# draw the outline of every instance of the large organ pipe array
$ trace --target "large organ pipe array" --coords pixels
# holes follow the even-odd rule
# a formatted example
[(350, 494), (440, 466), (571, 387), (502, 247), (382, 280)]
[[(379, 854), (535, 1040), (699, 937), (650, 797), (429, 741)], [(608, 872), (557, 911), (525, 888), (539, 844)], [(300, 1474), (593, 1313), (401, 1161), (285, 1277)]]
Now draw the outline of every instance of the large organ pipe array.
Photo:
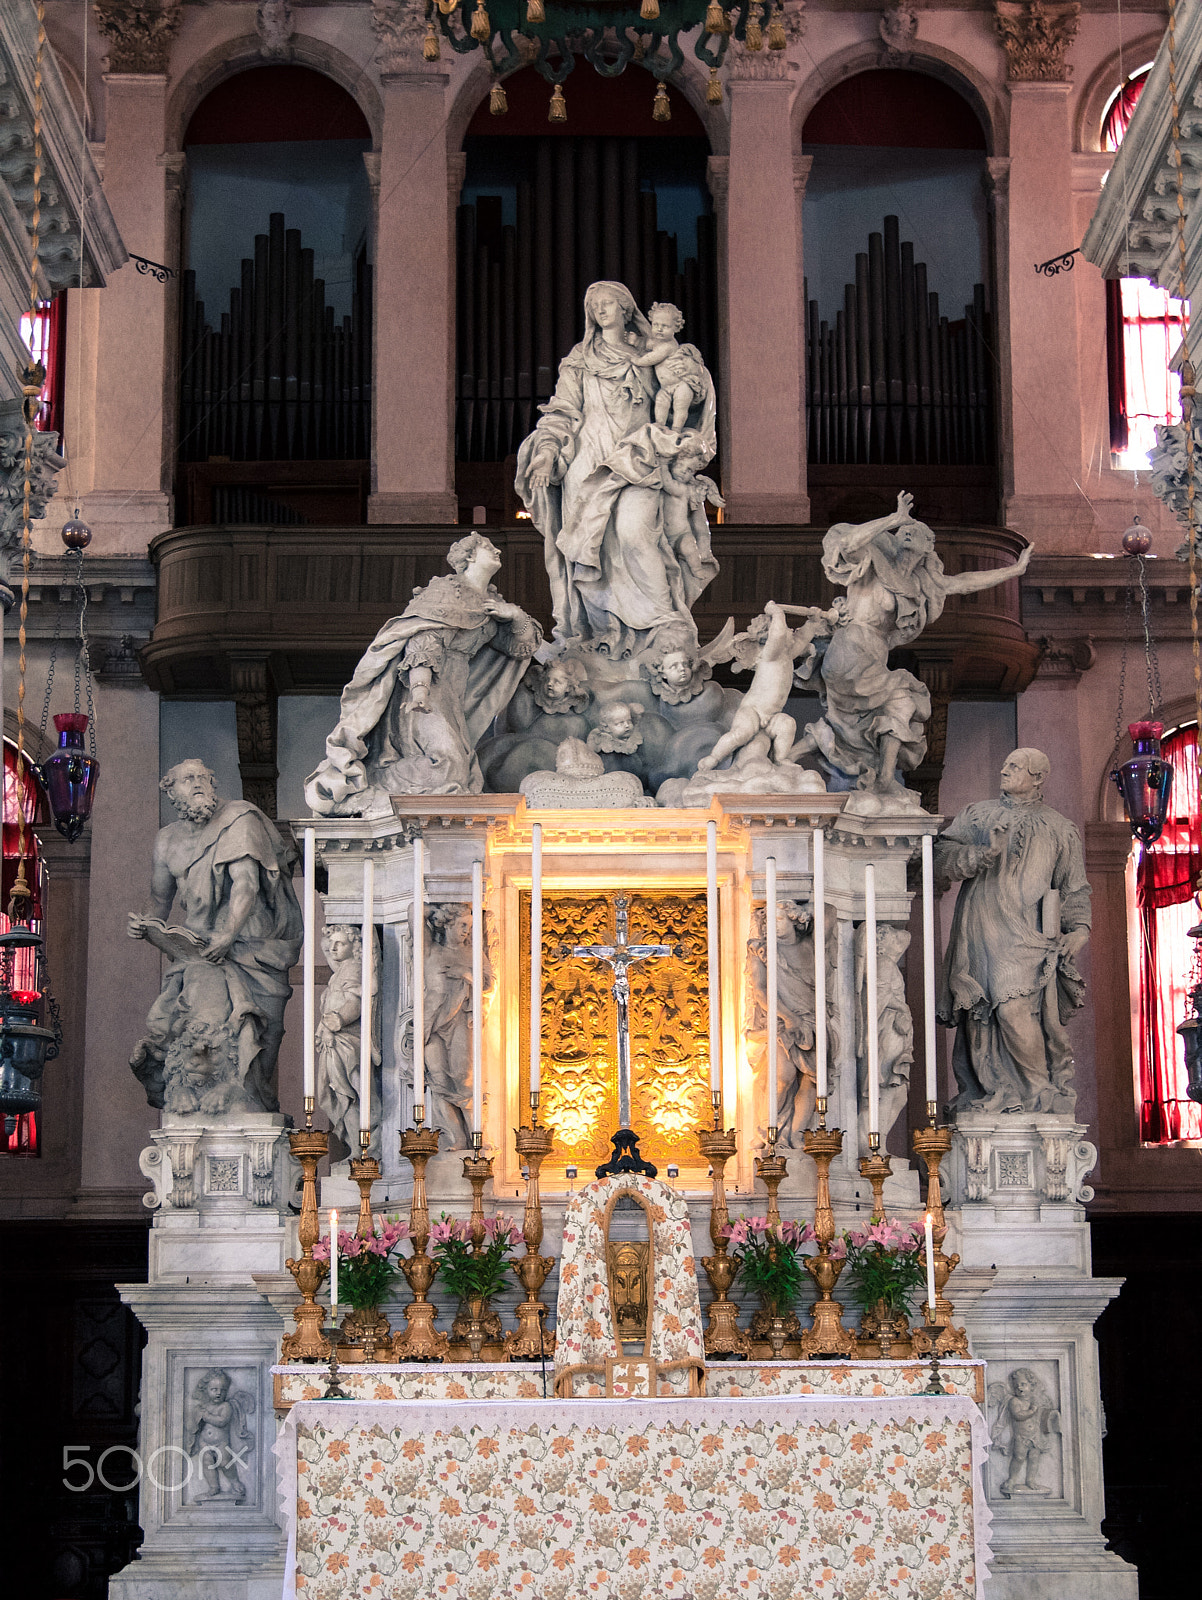
[(640, 188), (639, 143), (636, 139), (559, 137), (535, 142), (532, 172), (517, 183), (516, 225), (502, 226), (501, 199), (486, 196), (457, 210), (457, 370), (456, 455), (459, 460), (497, 461), (514, 452), (538, 418), (537, 406), (552, 395), (559, 361), (583, 335), (583, 292), (600, 278), (624, 282), (645, 312), (655, 299), (677, 304), (687, 320), (679, 339), (696, 344), (713, 372), (716, 353), (716, 254), (713, 216), (697, 218), (698, 255), (679, 262), (676, 238), (658, 228), (656, 193)]
[(179, 460), (205, 461), (218, 456), (237, 461), (367, 459), (370, 449), (371, 341), (371, 267), (361, 255), (356, 262), (351, 314), (338, 321), (325, 300), (325, 282), (314, 277), (314, 250), (302, 247), (300, 230), (286, 228), (283, 213), (271, 213), (268, 233), (256, 235), (254, 258), (241, 261), (241, 286), (233, 288), (217, 329), (206, 323), (204, 303), (196, 298), (194, 272), (185, 272), (182, 285)]
[(927, 290), (927, 265), (915, 261), (913, 243), (900, 243), (898, 217), (887, 216), (883, 233), (870, 233), (868, 252), (856, 254), (856, 280), (844, 288), (844, 304), (833, 325), (820, 319), (817, 301), (808, 301), (807, 354), (808, 454), (810, 462), (840, 464), (884, 462), (953, 465), (990, 465), (994, 457), (993, 388), (993, 328), (983, 285), (974, 286), (973, 301), (959, 322), (940, 315), (938, 295)]

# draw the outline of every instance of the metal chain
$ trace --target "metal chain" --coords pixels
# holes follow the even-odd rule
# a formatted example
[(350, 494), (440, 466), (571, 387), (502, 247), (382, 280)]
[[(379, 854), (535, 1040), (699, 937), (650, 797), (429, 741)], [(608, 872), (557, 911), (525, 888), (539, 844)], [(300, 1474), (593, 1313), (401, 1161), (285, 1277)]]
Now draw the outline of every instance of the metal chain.
[(1123, 720), (1130, 626), (1130, 617), (1133, 591), (1129, 577), (1125, 591), (1124, 626), (1120, 670), (1118, 704), (1116, 714), (1114, 749), (1121, 758), (1121, 744), (1123, 732)]
[(50, 656), (47, 679), (40, 724), (40, 731), (44, 739), (47, 735), (47, 731), (52, 693), (55, 678), (58, 650), (61, 637), (62, 607), (61, 592), (55, 614), (55, 628)]
[(1139, 555), (1138, 560), (1145, 661), (1149, 703), (1149, 720), (1156, 720), (1162, 697), (1158, 657), (1151, 633), (1149, 618), (1150, 599), (1146, 577), (1146, 557)]
[[(75, 561), (74, 587), (77, 605), (77, 625), (75, 649), (73, 711), (80, 712), (81, 688), (81, 674), (87, 706), (90, 757), (96, 759), (96, 730), (90, 657), (85, 620), (88, 598), (87, 589), (83, 579), (84, 556), (81, 549), (73, 548), (71, 553)], [(46, 736), (61, 633), (62, 605), (61, 600), (56, 611), (55, 625), (40, 726), (42, 735)]]

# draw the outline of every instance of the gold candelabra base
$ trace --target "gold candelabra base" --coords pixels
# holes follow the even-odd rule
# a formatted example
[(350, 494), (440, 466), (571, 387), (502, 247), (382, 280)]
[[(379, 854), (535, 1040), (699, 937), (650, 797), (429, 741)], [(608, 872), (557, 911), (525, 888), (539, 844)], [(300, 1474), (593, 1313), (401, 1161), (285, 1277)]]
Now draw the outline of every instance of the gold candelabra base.
[(798, 1342), (803, 1360), (820, 1356), (854, 1356), (858, 1347), (855, 1335), (842, 1326), (842, 1305), (832, 1296), (845, 1262), (831, 1256), (831, 1245), (835, 1236), (834, 1216), (830, 1198), (829, 1172), (832, 1161), (842, 1150), (843, 1135), (840, 1129), (829, 1129), (821, 1126), (804, 1132), (804, 1149), (816, 1163), (817, 1177), (814, 1229), (819, 1248), (815, 1256), (805, 1258), (805, 1264), (819, 1292), (811, 1311), (812, 1327), (803, 1331)]
[[(500, 1315), (488, 1308), (487, 1300), (482, 1297), (465, 1301), (453, 1320), (450, 1334), (452, 1359), (474, 1362), (500, 1360), (503, 1352), (504, 1333)], [(473, 1251), (479, 1253), (485, 1242), (483, 1188), (492, 1175), (492, 1159), (482, 1156), (482, 1134), (474, 1132), (473, 1137), (473, 1152), (463, 1159), (463, 1174), (471, 1186), (472, 1195), (469, 1230)]]
[[(328, 1133), (308, 1127), (290, 1132), (289, 1141), (292, 1154), (302, 1168), (302, 1203), (298, 1232), (302, 1253), (300, 1259), (287, 1259), (286, 1266), (293, 1276), (302, 1297), (301, 1303), (294, 1309), (295, 1331), (283, 1338), (281, 1349), (282, 1361), (330, 1361), (332, 1345), (322, 1332), (326, 1308), (316, 1303), (315, 1296), (328, 1270), (326, 1264), (313, 1259), (313, 1248), (320, 1235), (316, 1190), (316, 1168), (328, 1150)], [(312, 1107), (307, 1103), (306, 1108), (311, 1119)]]
[(515, 1130), (515, 1149), (529, 1171), (523, 1225), (526, 1254), (512, 1267), (526, 1293), (526, 1299), (517, 1306), (518, 1329), (504, 1336), (504, 1357), (506, 1361), (541, 1360), (554, 1353), (555, 1337), (545, 1331), (546, 1307), (539, 1295), (554, 1264), (554, 1258), (540, 1256), (539, 1251), (544, 1231), (539, 1188), (539, 1172), (543, 1161), (551, 1153), (554, 1133), (549, 1128), (533, 1126)]
[(437, 1271), (437, 1263), (425, 1253), (430, 1231), (424, 1169), (430, 1159), (438, 1151), (439, 1130), (416, 1126), (401, 1132), (401, 1154), (413, 1164), (414, 1182), (410, 1218), (410, 1235), (414, 1252), (411, 1257), (401, 1259), (400, 1265), (414, 1297), (404, 1308), (406, 1328), (392, 1335), (392, 1357), (396, 1362), (439, 1362), (448, 1358), (448, 1336), (434, 1327), (437, 1309), (427, 1301), (427, 1296)]
[(787, 1159), (777, 1154), (775, 1148), (778, 1129), (773, 1126), (768, 1128), (768, 1140), (767, 1153), (756, 1160), (756, 1171), (768, 1192), (766, 1219), (770, 1225), (779, 1225), (781, 1221), (778, 1203), (778, 1191), (787, 1173)]
[(942, 1160), (951, 1148), (952, 1128), (931, 1126), (913, 1130), (912, 1142), (915, 1152), (924, 1160), (927, 1170), (926, 1209), (932, 1220), (936, 1301), (933, 1317), (928, 1303), (923, 1324), (912, 1331), (912, 1344), (915, 1355), (970, 1355), (967, 1332), (953, 1324), (954, 1305), (944, 1294), (949, 1277), (960, 1261), (958, 1252), (948, 1256), (941, 1249), (947, 1230), (942, 1203), (939, 1172)]
[[(728, 1298), (738, 1267), (737, 1263), (729, 1257), (726, 1230), (729, 1222), (724, 1179), (725, 1164), (735, 1155), (737, 1144), (736, 1129), (702, 1128), (697, 1129), (699, 1149), (712, 1171), (712, 1190), (710, 1234), (715, 1254), (701, 1259), (713, 1294), (708, 1311), (704, 1345), (705, 1355), (712, 1359), (749, 1358), (752, 1354), (750, 1337), (738, 1327), (739, 1306)], [(720, 1106), (715, 1106), (716, 1117), (720, 1119)]]

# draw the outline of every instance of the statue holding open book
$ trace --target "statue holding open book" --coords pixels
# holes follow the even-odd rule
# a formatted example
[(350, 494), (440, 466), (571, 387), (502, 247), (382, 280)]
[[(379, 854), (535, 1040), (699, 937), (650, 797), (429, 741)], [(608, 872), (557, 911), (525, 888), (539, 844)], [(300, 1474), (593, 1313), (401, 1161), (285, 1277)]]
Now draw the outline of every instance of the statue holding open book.
[[(291, 857), (270, 819), (249, 801), (219, 801), (214, 774), (197, 758), (173, 766), (160, 783), (179, 819), (160, 830), (154, 846), (149, 911), (129, 914), (128, 936), (149, 942), (169, 958), (161, 990), (130, 1061), (151, 1105), (177, 1114), (278, 1110), (277, 1061), (290, 985), (289, 970), (299, 957), (303, 922), (291, 881)], [(167, 921), (175, 903), (182, 921)]]

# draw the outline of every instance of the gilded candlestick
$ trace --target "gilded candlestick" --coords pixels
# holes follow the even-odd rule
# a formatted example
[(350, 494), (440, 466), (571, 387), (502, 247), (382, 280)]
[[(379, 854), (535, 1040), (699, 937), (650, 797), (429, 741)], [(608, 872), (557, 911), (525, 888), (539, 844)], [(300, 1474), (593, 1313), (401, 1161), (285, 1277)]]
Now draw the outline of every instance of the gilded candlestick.
[[(959, 1254), (945, 1255), (942, 1246), (947, 1230), (942, 1203), (939, 1172), (942, 1160), (951, 1148), (952, 1130), (946, 1125), (914, 1129), (912, 1136), (913, 1149), (923, 1158), (927, 1168), (926, 1208), (932, 1220), (932, 1232), (935, 1243), (934, 1264), (936, 1303), (933, 1318), (929, 1305), (925, 1309), (924, 1325), (912, 1331), (914, 1354), (926, 1354), (936, 1349), (941, 1354), (970, 1355), (966, 1331), (953, 1325), (954, 1305), (943, 1293), (949, 1278), (960, 1259)], [(925, 1265), (925, 1246), (921, 1256)]]
[[(316, 1293), (328, 1270), (326, 1264), (313, 1259), (313, 1248), (320, 1236), (316, 1188), (316, 1168), (328, 1150), (328, 1133), (310, 1127), (289, 1132), (290, 1151), (302, 1168), (302, 1203), (298, 1231), (302, 1257), (285, 1262), (296, 1282), (303, 1299), (294, 1312), (296, 1330), (283, 1338), (281, 1350), (283, 1360), (327, 1361), (331, 1354), (331, 1343), (321, 1332), (326, 1310), (315, 1302)], [(312, 1103), (306, 1100), (307, 1119), (311, 1125)]]
[(463, 1175), (471, 1185), (472, 1197), (469, 1224), (470, 1239), (474, 1250), (479, 1251), (485, 1239), (483, 1200), (483, 1187), (492, 1175), (492, 1159), (481, 1156), (482, 1134), (476, 1131), (473, 1136), (473, 1153), (463, 1159)]
[(443, 1361), (449, 1352), (447, 1335), (435, 1329), (436, 1308), (426, 1299), (439, 1265), (425, 1254), (430, 1230), (424, 1170), (430, 1158), (438, 1152), (439, 1130), (422, 1128), (415, 1108), (415, 1126), (401, 1132), (401, 1154), (413, 1163), (414, 1179), (410, 1218), (410, 1235), (414, 1252), (411, 1257), (401, 1259), (400, 1264), (415, 1298), (404, 1308), (406, 1329), (392, 1336), (393, 1359), (397, 1361)]
[(764, 1183), (768, 1193), (766, 1219), (769, 1224), (779, 1226), (781, 1219), (779, 1211), (777, 1193), (787, 1173), (787, 1159), (776, 1154), (777, 1127), (768, 1127), (767, 1153), (756, 1160), (756, 1172)]
[(888, 1154), (882, 1154), (880, 1150), (880, 1134), (869, 1134), (870, 1155), (859, 1158), (859, 1173), (870, 1183), (873, 1195), (873, 1202), (871, 1218), (873, 1222), (883, 1220), (885, 1216), (885, 1208), (883, 1198), (883, 1189), (885, 1181), (891, 1174), (891, 1162)]
[(817, 1191), (815, 1207), (814, 1230), (819, 1249), (816, 1255), (805, 1258), (805, 1264), (820, 1294), (812, 1309), (812, 1327), (801, 1334), (800, 1345), (803, 1360), (818, 1356), (854, 1355), (857, 1348), (856, 1336), (841, 1323), (842, 1304), (833, 1299), (833, 1292), (846, 1260), (831, 1256), (831, 1246), (836, 1234), (830, 1196), (829, 1171), (833, 1159), (842, 1151), (843, 1131), (821, 1127), (804, 1132), (804, 1149), (815, 1162), (817, 1170)]
[[(738, 1264), (729, 1256), (726, 1230), (729, 1224), (724, 1177), (725, 1164), (736, 1153), (737, 1135), (734, 1129), (724, 1131), (718, 1126), (713, 1129), (699, 1128), (697, 1134), (701, 1153), (710, 1166), (712, 1175), (710, 1234), (715, 1253), (701, 1261), (714, 1294), (708, 1312), (704, 1344), (707, 1357), (721, 1359), (734, 1356), (746, 1359), (751, 1355), (750, 1338), (737, 1325), (739, 1306), (728, 1298), (728, 1292), (738, 1271)], [(715, 1115), (720, 1123), (721, 1111), (720, 1096), (715, 1094)]]
[[(391, 1331), (388, 1319), (378, 1309), (364, 1308), (350, 1310), (339, 1327), (344, 1346), (343, 1361), (374, 1360), (377, 1347), (390, 1339)], [(372, 1186), (381, 1174), (378, 1159), (363, 1155), (349, 1162), (350, 1177), (360, 1189), (360, 1204), (356, 1230), (356, 1238), (366, 1241), (374, 1237), (374, 1220), (371, 1209)], [(360, 1135), (362, 1148), (366, 1150), (370, 1136), (365, 1129)]]
[(543, 1285), (554, 1264), (554, 1258), (540, 1256), (539, 1251), (544, 1232), (539, 1189), (539, 1169), (553, 1146), (553, 1130), (535, 1126), (515, 1130), (515, 1149), (529, 1171), (523, 1227), (526, 1253), (512, 1268), (526, 1291), (526, 1300), (517, 1306), (518, 1329), (505, 1336), (504, 1360), (540, 1360), (553, 1352), (556, 1339), (545, 1331), (544, 1324), (547, 1309), (539, 1297)]

